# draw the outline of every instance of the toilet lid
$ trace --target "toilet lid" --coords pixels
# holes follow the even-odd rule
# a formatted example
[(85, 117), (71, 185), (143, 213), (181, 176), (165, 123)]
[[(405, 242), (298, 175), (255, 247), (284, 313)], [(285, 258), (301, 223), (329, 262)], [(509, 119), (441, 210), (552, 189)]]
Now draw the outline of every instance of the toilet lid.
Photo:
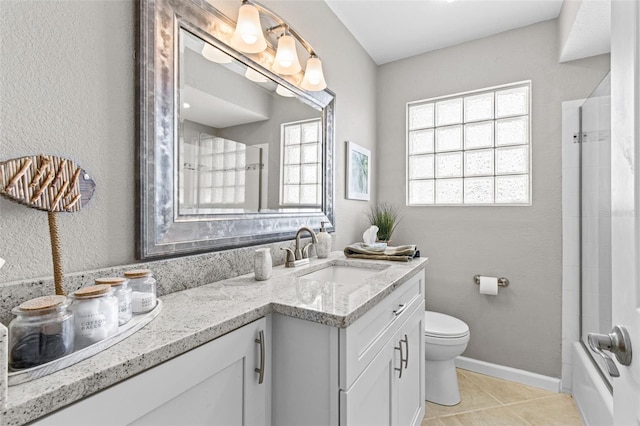
[(466, 323), (454, 317), (436, 312), (425, 311), (425, 335), (428, 336), (448, 338), (462, 337), (469, 333), (469, 329)]

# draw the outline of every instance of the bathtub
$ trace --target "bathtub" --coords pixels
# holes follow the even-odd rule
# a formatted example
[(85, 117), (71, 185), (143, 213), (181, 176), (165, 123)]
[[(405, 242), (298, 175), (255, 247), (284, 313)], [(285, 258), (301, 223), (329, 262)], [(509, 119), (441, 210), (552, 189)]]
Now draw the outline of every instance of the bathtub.
[(573, 359), (572, 376), (572, 391), (574, 400), (586, 426), (599, 426), (612, 425), (614, 422), (613, 411), (613, 397), (590, 358), (585, 349), (580, 342), (574, 342), (572, 350)]

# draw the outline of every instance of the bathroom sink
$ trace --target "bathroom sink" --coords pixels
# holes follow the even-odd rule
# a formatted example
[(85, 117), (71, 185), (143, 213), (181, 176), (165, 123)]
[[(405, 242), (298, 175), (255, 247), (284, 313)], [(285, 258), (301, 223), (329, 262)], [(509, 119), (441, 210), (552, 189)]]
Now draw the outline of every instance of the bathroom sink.
[(330, 265), (322, 269), (300, 275), (300, 278), (305, 279), (329, 282), (340, 284), (355, 283), (364, 281), (382, 270), (375, 268), (338, 265)]

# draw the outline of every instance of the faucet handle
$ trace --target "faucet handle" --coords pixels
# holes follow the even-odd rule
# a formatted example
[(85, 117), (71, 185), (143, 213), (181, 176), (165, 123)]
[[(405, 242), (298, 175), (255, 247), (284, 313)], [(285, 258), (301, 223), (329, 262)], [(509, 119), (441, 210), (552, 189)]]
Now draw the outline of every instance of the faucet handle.
[(310, 246), (311, 246), (315, 243), (311, 242), (310, 242), (303, 247), (302, 252), (302, 258), (309, 258), (309, 253), (308, 253)]
[(295, 254), (293, 250), (289, 248), (283, 247), (279, 248), (282, 250), (284, 250), (287, 252), (286, 255), (285, 266), (290, 266), (295, 260)]
[(286, 250), (285, 268), (286, 267), (291, 267), (295, 266), (296, 258), (294, 251), (292, 249), (284, 247), (279, 248), (282, 250)]
[(282, 247), (279, 249), (287, 251), (286, 255), (286, 259), (287, 261), (291, 260), (295, 260), (295, 255), (293, 250), (289, 248), (283, 247)]

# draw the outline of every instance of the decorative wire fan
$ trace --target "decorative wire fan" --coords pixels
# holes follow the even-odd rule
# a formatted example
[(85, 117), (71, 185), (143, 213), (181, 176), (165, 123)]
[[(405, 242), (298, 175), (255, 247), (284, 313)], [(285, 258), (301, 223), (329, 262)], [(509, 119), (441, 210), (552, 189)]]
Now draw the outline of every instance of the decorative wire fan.
[(93, 195), (96, 185), (87, 173), (71, 160), (57, 156), (43, 155), (22, 157), (0, 162), (0, 194), (9, 199), (36, 209), (47, 211), (51, 243), (54, 272), (55, 290), (57, 295), (67, 295), (64, 291), (60, 244), (55, 212), (76, 212), (86, 205)]

